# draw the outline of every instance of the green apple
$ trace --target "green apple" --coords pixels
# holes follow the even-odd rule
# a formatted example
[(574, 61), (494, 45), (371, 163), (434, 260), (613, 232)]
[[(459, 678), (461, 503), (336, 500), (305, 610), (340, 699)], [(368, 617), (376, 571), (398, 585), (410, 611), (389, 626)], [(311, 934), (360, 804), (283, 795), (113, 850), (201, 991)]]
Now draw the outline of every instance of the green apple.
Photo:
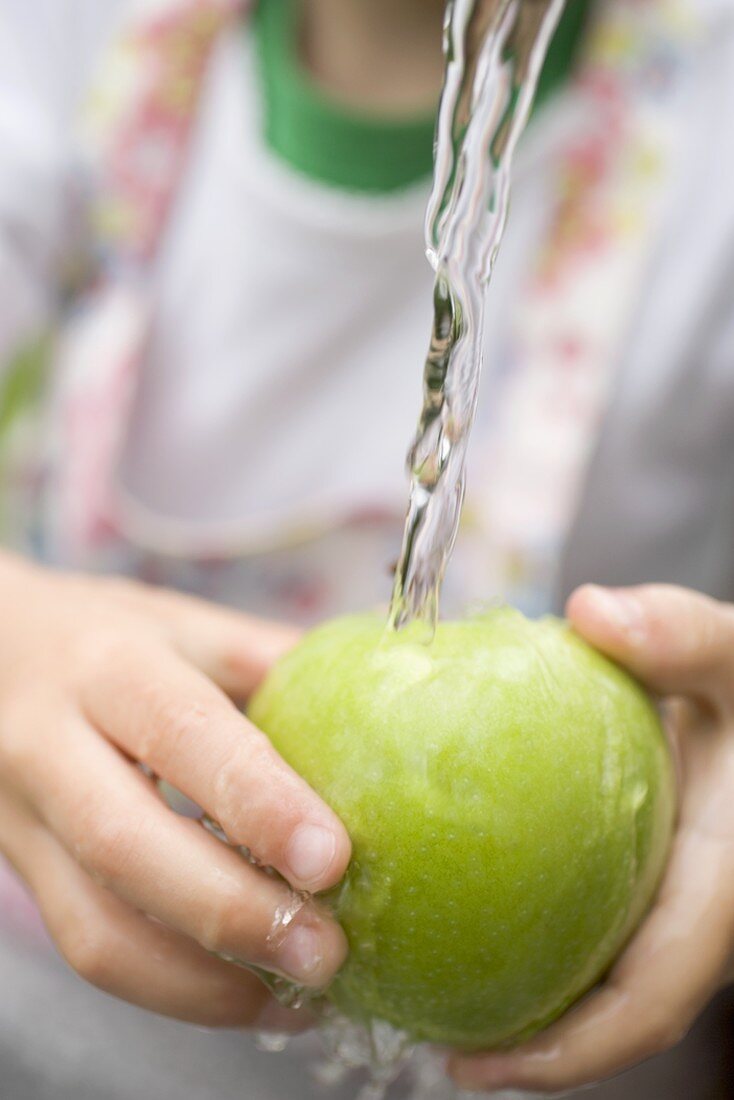
[(375, 616), (335, 619), (312, 632), (276, 666), (251, 704), (251, 715), (282, 755), (341, 816), (353, 841), (353, 859), (345, 879), (330, 897), (350, 943), (349, 959), (327, 995), (353, 1019), (386, 1021), (419, 1039), (471, 1049), (490, 1048), (524, 1039), (557, 1017), (603, 976), (649, 907), (664, 868), (674, 814), (674, 775), (667, 743), (655, 707), (639, 685), (555, 618), (532, 622), (510, 608), (465, 621), (440, 623), (432, 643), (425, 646), (412, 628), (395, 635)]

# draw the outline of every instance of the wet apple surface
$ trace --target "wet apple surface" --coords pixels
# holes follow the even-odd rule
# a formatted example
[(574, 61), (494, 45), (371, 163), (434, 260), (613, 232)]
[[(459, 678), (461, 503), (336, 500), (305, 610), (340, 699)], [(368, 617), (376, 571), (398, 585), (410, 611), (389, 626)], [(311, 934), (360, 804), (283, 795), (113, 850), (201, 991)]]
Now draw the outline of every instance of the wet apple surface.
[(284, 757), (344, 819), (355, 851), (347, 877), (330, 899), (350, 941), (350, 958), (327, 994), (343, 1012), (357, 1019), (386, 1021), (419, 1039), (472, 1049), (493, 1047), (522, 1039), (556, 1018), (604, 974), (648, 908), (664, 867), (674, 815), (674, 778), (670, 755), (655, 707), (637, 683), (556, 620), (529, 621), (512, 609), (499, 609), (470, 620), (439, 624), (432, 645), (422, 644), (412, 627), (394, 635), (373, 615), (336, 620), (313, 631), (277, 665), (251, 704), (250, 714)]

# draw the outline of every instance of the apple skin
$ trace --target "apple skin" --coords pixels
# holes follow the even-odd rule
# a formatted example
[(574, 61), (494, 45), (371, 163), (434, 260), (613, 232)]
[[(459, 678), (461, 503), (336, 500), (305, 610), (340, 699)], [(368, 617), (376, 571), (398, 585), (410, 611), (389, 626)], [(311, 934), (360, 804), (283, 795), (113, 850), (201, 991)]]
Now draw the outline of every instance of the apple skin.
[(422, 645), (414, 628), (391, 635), (374, 615), (339, 619), (317, 628), (277, 664), (251, 704), (250, 715), (282, 755), (341, 816), (353, 841), (353, 858), (344, 882), (328, 895), (350, 943), (350, 956), (326, 995), (352, 1019), (388, 1021), (414, 1038), (471, 1050), (497, 1048), (525, 1039), (554, 1020), (604, 975), (650, 905), (664, 869), (673, 826), (675, 786), (671, 755), (655, 708), (643, 689), (626, 673), (590, 647), (558, 619), (531, 621), (506, 607), (470, 620), (440, 623), (431, 646)]

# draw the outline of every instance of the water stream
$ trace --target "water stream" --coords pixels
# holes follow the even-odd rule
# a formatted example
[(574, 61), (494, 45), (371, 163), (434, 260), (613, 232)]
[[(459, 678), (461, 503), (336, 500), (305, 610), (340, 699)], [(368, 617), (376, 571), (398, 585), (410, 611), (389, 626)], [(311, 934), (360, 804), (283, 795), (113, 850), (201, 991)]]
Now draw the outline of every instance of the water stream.
[(424, 621), (432, 632), (437, 618), (440, 588), (459, 527), (464, 492), (467, 448), (476, 410), (482, 364), (484, 299), (504, 230), (508, 210), (513, 154), (530, 112), (542, 65), (566, 0), (448, 0), (444, 37), (446, 68), (437, 126), (434, 185), (426, 219), (427, 256), (435, 272), (433, 325), (424, 376), (423, 403), (417, 433), (409, 454), (410, 496), (401, 552), (396, 573), (389, 620), (395, 630), (414, 620)]

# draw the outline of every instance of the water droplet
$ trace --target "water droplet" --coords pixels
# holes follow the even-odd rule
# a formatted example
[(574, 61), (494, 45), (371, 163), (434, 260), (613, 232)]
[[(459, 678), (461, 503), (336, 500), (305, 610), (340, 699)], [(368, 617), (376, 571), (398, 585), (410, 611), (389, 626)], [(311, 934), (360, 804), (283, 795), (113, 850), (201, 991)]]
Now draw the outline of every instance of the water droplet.
[(291, 925), (310, 899), (310, 894), (304, 891), (295, 891), (290, 893), (288, 900), (276, 908), (272, 926), (267, 939), (268, 944), (276, 949), (282, 944)]
[(285, 1033), (260, 1031), (255, 1033), (254, 1039), (256, 1047), (265, 1053), (279, 1053), (284, 1051), (292, 1038), (291, 1034)]

